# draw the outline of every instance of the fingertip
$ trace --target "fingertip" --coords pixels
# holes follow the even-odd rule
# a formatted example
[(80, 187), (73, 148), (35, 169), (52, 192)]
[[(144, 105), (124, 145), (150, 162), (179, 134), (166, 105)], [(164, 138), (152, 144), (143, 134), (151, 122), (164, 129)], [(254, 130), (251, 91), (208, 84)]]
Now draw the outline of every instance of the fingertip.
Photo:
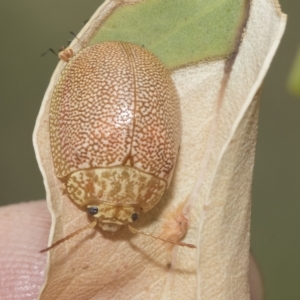
[(250, 295), (250, 299), (253, 300), (263, 300), (264, 298), (264, 287), (262, 275), (258, 265), (252, 253), (250, 251), (249, 277)]
[(43, 248), (47, 243), (51, 219), (47, 208), (46, 201), (31, 201), (33, 202), (15, 204), (6, 206), (0, 208), (0, 266), (1, 264), (0, 272), (1, 276), (0, 287), (0, 299), (36, 299), (44, 279), (44, 272), (46, 261), (46, 254), (39, 253), (39, 250)]

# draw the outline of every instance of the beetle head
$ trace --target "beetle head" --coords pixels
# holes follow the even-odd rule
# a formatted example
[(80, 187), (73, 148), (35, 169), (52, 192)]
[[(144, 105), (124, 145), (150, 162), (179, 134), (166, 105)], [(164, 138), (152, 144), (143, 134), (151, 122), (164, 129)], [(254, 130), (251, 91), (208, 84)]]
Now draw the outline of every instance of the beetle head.
[(132, 205), (113, 205), (101, 203), (96, 205), (87, 205), (87, 212), (91, 215), (97, 220), (98, 226), (102, 228), (104, 231), (115, 232), (121, 228), (121, 227), (137, 220), (140, 214), (137, 212), (138, 208)]

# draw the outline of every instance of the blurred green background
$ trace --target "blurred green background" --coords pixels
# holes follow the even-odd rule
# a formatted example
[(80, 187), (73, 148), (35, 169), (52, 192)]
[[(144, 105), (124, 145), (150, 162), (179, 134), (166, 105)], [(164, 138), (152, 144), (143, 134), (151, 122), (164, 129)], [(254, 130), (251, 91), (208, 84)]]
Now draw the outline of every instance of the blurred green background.
[[(258, 141), (254, 176), (252, 226), (252, 248), (263, 272), (267, 295), (267, 300), (300, 299), (300, 244), (299, 240), (300, 232), (300, 184), (300, 141), (299, 137), (300, 125), (300, 100), (288, 94), (286, 87), (287, 77), (300, 42), (300, 1), (290, 0), (281, 0), (282, 11), (288, 14), (288, 24), (284, 37), (266, 78), (261, 103)], [(0, 21), (0, 70), (1, 74), (0, 103), (0, 187), (1, 191), (0, 205), (45, 198), (45, 193), (41, 176), (36, 162), (32, 145), (32, 133), (43, 96), (58, 60), (51, 52), (42, 59), (41, 54), (50, 47), (57, 49), (67, 44), (67, 40), (72, 38), (68, 31), (78, 32), (100, 4), (102, 0), (51, 0), (26, 0), (2, 1), (0, 3), (1, 16)]]

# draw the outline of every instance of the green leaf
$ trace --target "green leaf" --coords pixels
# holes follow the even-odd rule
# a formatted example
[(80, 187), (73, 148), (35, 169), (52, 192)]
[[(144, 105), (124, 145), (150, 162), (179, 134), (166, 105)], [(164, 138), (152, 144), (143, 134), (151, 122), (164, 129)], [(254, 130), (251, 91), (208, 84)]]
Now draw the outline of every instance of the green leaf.
[(113, 40), (128, 41), (145, 47), (158, 56), (165, 65), (170, 68), (176, 68), (188, 64), (192, 64), (200, 61), (221, 59), (229, 55), (234, 50), (237, 34), (245, 18), (246, 14), (247, 0), (197, 0), (185, 1), (163, 0), (149, 0), (137, 4), (120, 7), (113, 12), (103, 23), (91, 41), (90, 45), (104, 41)]
[(299, 48), (297, 54), (290, 73), (287, 84), (289, 92), (294, 95), (300, 97), (300, 46)]

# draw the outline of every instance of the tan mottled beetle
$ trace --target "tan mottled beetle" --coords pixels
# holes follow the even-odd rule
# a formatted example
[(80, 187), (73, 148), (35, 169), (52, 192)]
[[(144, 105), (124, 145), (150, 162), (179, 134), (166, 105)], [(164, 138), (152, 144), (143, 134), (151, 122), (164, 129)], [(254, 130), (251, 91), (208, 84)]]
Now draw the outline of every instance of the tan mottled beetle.
[[(155, 56), (145, 49), (136, 45), (122, 42), (105, 42), (85, 48), (71, 58), (68, 47), (59, 56), (67, 63), (54, 88), (51, 101), (50, 116), (50, 138), (53, 161), (56, 175), (64, 184), (67, 196), (79, 206), (87, 208), (87, 212), (95, 218), (92, 227), (97, 224), (105, 231), (115, 232), (122, 226), (137, 220), (141, 211), (146, 212), (156, 205), (170, 184), (178, 152), (180, 140), (180, 111), (178, 95), (169, 71)], [(139, 231), (129, 226), (133, 232)], [(44, 250), (50, 249), (61, 241)], [(188, 245), (178, 242), (176, 244)]]

